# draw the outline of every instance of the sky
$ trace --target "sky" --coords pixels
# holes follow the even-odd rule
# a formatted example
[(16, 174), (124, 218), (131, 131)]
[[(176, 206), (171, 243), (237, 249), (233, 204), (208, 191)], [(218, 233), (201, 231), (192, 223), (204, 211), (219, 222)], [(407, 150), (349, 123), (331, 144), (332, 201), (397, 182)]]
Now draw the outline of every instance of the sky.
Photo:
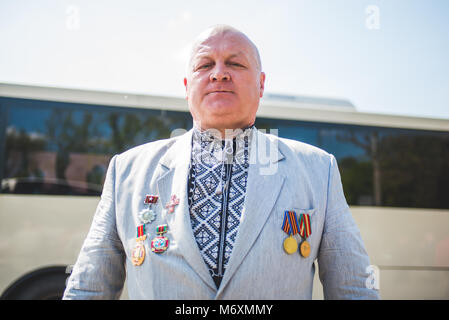
[(102, 0), (0, 0), (0, 82), (58, 87), (183, 97), (185, 68), (191, 42), (202, 31), (212, 25), (223, 23), (231, 25), (246, 33), (259, 48), (263, 70), (266, 74), (265, 93), (344, 99), (348, 100), (361, 112), (391, 114), (449, 119), (449, 0), (280, 0), (172, 1), (130, 0), (124, 1)]

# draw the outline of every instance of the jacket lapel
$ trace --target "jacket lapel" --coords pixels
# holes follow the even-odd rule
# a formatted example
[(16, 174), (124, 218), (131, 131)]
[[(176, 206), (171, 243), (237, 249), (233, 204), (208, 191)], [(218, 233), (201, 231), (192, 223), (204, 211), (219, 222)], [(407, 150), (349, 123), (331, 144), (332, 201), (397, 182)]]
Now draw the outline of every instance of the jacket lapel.
[[(218, 291), (215, 298), (219, 297), (252, 246), (260, 233), (273, 208), (283, 184), (285, 177), (277, 171), (277, 162), (285, 158), (280, 152), (277, 144), (271, 141), (263, 134), (255, 130), (254, 137), (251, 144), (251, 156), (245, 200), (244, 206), (235, 244), (226, 270)], [(260, 153), (264, 154), (265, 150), (270, 154), (270, 158), (264, 166), (263, 159), (266, 155), (260, 156)]]
[(164, 217), (167, 222), (169, 229), (184, 258), (203, 280), (207, 284), (215, 291), (216, 287), (204, 261), (202, 257), (193, 234), (188, 205), (188, 197), (187, 184), (191, 152), (192, 129), (189, 132), (180, 137), (169, 149), (159, 162), (161, 164), (163, 172), (157, 181), (161, 202), (164, 207), (169, 202), (172, 195), (176, 195), (179, 199), (179, 203), (174, 209), (173, 213), (163, 210)]

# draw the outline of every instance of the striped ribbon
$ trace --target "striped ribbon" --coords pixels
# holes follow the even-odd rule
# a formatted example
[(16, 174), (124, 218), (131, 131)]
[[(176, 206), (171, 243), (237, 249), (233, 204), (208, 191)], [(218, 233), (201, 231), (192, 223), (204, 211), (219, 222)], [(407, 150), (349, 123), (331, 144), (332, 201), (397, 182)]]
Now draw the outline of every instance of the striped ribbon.
[(144, 236), (145, 232), (145, 226), (143, 223), (141, 226), (140, 224), (137, 228), (137, 238), (142, 237), (140, 236)]
[(311, 227), (310, 218), (309, 214), (300, 214), (300, 232), (300, 236), (306, 239), (310, 236), (311, 232)]
[(296, 213), (295, 211), (285, 211), (284, 215), (284, 219), (282, 227), (283, 231), (289, 235), (291, 234), (295, 235), (300, 232), (299, 231), (297, 218)]
[(166, 232), (167, 232), (167, 228), (168, 228), (167, 224), (163, 224), (165, 225), (159, 225), (156, 230), (157, 234), (162, 234)]

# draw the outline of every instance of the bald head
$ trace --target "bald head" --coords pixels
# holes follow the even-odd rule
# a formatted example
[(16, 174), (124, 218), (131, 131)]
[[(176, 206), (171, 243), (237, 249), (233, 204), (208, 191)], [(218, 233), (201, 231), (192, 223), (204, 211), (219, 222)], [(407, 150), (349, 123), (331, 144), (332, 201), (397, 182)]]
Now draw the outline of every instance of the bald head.
[(258, 50), (256, 46), (244, 33), (237, 29), (233, 27), (228, 25), (220, 24), (211, 27), (200, 33), (193, 43), (192, 46), (188, 61), (187, 70), (187, 74), (191, 73), (193, 68), (192, 63), (193, 58), (199, 50), (200, 46), (204, 43), (209, 39), (216, 36), (223, 36), (227, 34), (232, 34), (242, 38), (248, 44), (251, 49), (253, 57), (255, 61), (259, 72), (262, 70), (260, 55)]
[(227, 129), (245, 128), (254, 123), (260, 99), (263, 95), (265, 78), (265, 74), (261, 70), (260, 58), (257, 48), (247, 36), (234, 28), (224, 25), (219, 25), (208, 29), (199, 35), (193, 45), (186, 76), (184, 82), (189, 108), (196, 126), (202, 129), (216, 129), (223, 133)]

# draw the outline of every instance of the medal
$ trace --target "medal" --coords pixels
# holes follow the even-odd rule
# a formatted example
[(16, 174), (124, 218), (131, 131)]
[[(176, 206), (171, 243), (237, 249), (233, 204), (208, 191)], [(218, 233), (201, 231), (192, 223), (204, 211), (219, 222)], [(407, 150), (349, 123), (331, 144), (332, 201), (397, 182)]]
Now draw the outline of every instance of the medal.
[(145, 197), (144, 204), (149, 206), (148, 207), (148, 208), (138, 213), (138, 217), (141, 223), (145, 224), (150, 223), (155, 220), (156, 216), (156, 214), (152, 207), (153, 204), (157, 203), (158, 197), (159, 196), (153, 195), (146, 195)]
[(301, 242), (300, 249), (300, 253), (303, 257), (307, 258), (309, 256), (310, 252), (310, 244), (305, 240)]
[(291, 254), (295, 253), (298, 247), (297, 241), (290, 235), (290, 236), (285, 239), (283, 245), (284, 249), (287, 254)]
[(140, 266), (143, 262), (145, 258), (145, 248), (143, 242), (138, 242), (134, 248), (133, 249), (131, 255), (132, 262), (134, 266)]
[(306, 239), (310, 236), (311, 232), (311, 227), (310, 218), (309, 214), (300, 214), (300, 231), (299, 233), (303, 240), (300, 246), (300, 253), (303, 257), (307, 258), (309, 256), (311, 249), (309, 242), (308, 243)]
[(148, 208), (149, 209), (142, 210), (142, 211), (138, 213), (138, 217), (141, 223), (145, 224), (150, 223), (155, 220), (156, 216), (155, 212), (152, 209)]
[(287, 254), (292, 254), (296, 252), (298, 248), (298, 244), (297, 241), (292, 237), (298, 233), (299, 233), (298, 223), (297, 218), (295, 211), (285, 211), (284, 215), (284, 219), (282, 227), (282, 230), (290, 236), (284, 240), (283, 245), (284, 249)]
[(169, 210), (168, 211), (169, 213), (173, 213), (174, 209), (175, 206), (179, 204), (179, 199), (175, 196), (177, 195), (172, 195), (168, 204), (166, 204), (165, 208)]
[(145, 229), (145, 225), (141, 225), (137, 227), (137, 235), (136, 242), (137, 242), (131, 253), (131, 259), (134, 266), (140, 266), (143, 262), (145, 258), (145, 247), (143, 242), (146, 240)]
[(169, 240), (167, 237), (161, 236), (166, 232), (167, 232), (168, 227), (165, 223), (164, 225), (159, 225), (156, 229), (156, 231), (159, 236), (155, 237), (151, 242), (151, 250), (156, 253), (161, 253), (167, 250), (167, 249), (169, 245)]

